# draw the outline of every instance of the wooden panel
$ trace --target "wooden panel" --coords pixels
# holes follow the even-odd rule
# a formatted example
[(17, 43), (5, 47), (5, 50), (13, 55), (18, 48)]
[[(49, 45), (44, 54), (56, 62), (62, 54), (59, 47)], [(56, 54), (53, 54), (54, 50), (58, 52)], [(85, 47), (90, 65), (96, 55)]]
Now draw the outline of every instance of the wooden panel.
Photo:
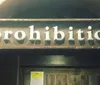
[(89, 75), (89, 85), (100, 85), (98, 83), (98, 79), (97, 75)]
[(53, 74), (47, 74), (46, 77), (46, 85), (55, 85), (55, 75)]
[(89, 85), (89, 76), (87, 75), (81, 75), (81, 85)]
[(99, 85), (99, 77), (96, 75), (76, 75), (70, 74), (70, 75), (67, 73), (52, 73), (54, 74), (51, 73), (49, 74), (47, 74), (46, 77), (46, 84), (44, 85)]
[(56, 74), (56, 85), (67, 85), (67, 75), (65, 74)]
[(75, 75), (68, 75), (68, 85), (75, 85)]
[(27, 78), (24, 78), (24, 85), (29, 85), (30, 75), (29, 77), (30, 71), (34, 71), (33, 70), (35, 71), (39, 70), (37, 71), (42, 71), (40, 70), (44, 71), (44, 85), (100, 85), (100, 69), (92, 69), (94, 68), (90, 69), (80, 69), (72, 68), (74, 69), (66, 68), (27, 68), (29, 69), (25, 69), (24, 73), (26, 74), (23, 76)]
[[(98, 85), (97, 82), (98, 84), (97, 77), (97, 75), (94, 80), (92, 79), (94, 78), (87, 75), (72, 75), (74, 74), (70, 75), (66, 73), (56, 73), (54, 74), (50, 74), (46, 75), (46, 85), (95, 85), (93, 84)], [(55, 76), (55, 74), (56, 74), (56, 75)]]
[(75, 84), (76, 85), (81, 85), (81, 76), (79, 75), (75, 75), (75, 80), (74, 78)]
[(68, 75), (68, 84), (66, 85), (81, 85), (81, 80), (80, 75)]

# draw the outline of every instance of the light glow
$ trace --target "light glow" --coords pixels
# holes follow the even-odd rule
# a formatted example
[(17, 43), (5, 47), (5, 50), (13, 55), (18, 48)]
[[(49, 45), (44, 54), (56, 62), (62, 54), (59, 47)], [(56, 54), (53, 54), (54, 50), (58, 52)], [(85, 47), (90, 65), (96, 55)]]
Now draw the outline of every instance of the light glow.
[(0, 0), (0, 5), (4, 3), (6, 0)]

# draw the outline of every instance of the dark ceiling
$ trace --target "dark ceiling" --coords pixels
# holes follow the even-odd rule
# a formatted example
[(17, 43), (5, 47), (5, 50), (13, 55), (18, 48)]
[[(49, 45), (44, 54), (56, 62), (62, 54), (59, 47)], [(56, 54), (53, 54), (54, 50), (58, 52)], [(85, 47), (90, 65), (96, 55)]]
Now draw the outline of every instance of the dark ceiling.
[(1, 4), (0, 7), (0, 18), (99, 18), (100, 16), (100, 7), (99, 3), (100, 5), (100, 0), (7, 0)]

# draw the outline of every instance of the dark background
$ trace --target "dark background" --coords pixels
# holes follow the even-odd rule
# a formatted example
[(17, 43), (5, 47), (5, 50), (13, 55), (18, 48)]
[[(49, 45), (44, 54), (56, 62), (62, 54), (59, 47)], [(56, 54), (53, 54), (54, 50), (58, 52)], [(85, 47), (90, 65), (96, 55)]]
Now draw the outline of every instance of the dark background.
[[(10, 49), (8, 50), (4, 49), (6, 50), (0, 50), (0, 84), (5, 85), (14, 85), (19, 84), (19, 80), (18, 82), (20, 69), (21, 68), (31, 68), (29, 67), (34, 68), (34, 67), (37, 68), (43, 67), (50, 68), (88, 68), (86, 69), (93, 68), (100, 68), (100, 53), (99, 49), (86, 49), (84, 50), (80, 49), (82, 50), (76, 49), (78, 50), (72, 49), (40, 49), (34, 50), (30, 49), (16, 50), (15, 49), (11, 50)], [(57, 63), (55, 62), (56, 60), (61, 62), (62, 63)], [(56, 56), (58, 55), (59, 57)], [(53, 62), (55, 63), (52, 63)]]
[(5, 0), (5, 2), (3, 2), (0, 6), (0, 17), (3, 18), (99, 18), (100, 16), (100, 0)]

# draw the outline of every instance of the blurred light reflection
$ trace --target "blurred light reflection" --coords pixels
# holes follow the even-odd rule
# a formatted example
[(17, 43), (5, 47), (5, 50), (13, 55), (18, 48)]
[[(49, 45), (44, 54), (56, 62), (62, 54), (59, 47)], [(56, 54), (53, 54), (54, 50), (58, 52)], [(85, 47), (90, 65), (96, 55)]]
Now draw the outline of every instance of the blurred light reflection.
[(6, 0), (0, 0), (0, 5), (4, 3)]

